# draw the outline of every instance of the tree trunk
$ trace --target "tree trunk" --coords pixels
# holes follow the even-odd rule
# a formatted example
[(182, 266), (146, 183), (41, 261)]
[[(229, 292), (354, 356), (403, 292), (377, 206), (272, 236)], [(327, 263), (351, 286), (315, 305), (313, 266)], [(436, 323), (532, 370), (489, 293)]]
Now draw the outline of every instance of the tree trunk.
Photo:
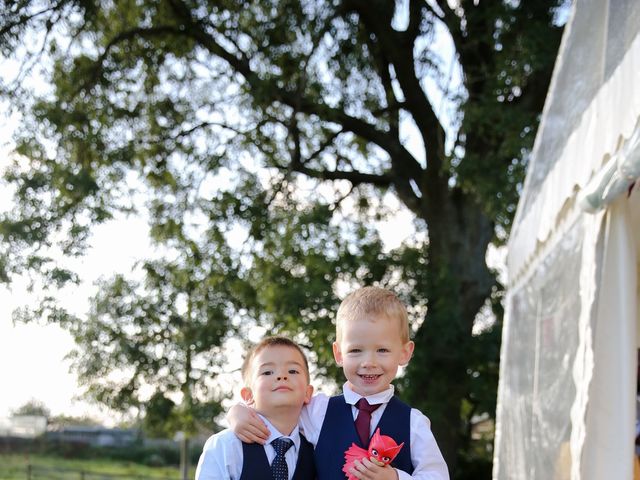
[(475, 317), (490, 293), (495, 281), (487, 267), (485, 259), (487, 247), (493, 235), (493, 226), (473, 199), (454, 189), (441, 196), (437, 202), (431, 202), (428, 212), (429, 235), (428, 266), (428, 314), (415, 336), (416, 349), (407, 370), (408, 381), (407, 398), (411, 405), (423, 411), (431, 420), (433, 432), (453, 477), (457, 467), (457, 454), (465, 433), (461, 420), (461, 408), (463, 400), (468, 397), (470, 385), (468, 373), (470, 348), (473, 341), (472, 330)]

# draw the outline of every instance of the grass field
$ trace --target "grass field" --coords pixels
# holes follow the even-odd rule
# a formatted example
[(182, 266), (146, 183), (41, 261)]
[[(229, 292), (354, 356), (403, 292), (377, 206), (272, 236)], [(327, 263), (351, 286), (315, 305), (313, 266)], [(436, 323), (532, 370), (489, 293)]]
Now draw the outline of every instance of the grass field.
[[(103, 460), (80, 460), (36, 455), (16, 454), (0, 455), (0, 480), (28, 480), (28, 465), (31, 465), (31, 480), (57, 479), (72, 480), (121, 480), (166, 479), (179, 480), (180, 476), (178, 468), (172, 467), (150, 467), (133, 463)], [(195, 471), (191, 469), (189, 473), (191, 479)]]

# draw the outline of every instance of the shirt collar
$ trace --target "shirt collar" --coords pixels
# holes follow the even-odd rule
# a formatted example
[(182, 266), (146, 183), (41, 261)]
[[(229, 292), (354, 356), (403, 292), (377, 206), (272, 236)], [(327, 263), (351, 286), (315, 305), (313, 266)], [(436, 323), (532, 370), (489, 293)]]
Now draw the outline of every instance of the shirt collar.
[[(394, 395), (394, 386), (389, 384), (389, 388), (381, 392), (371, 395), (365, 397), (370, 404), (375, 404), (388, 403)], [(349, 385), (346, 382), (343, 386), (343, 393), (346, 403), (351, 405), (355, 405), (363, 396), (353, 391)]]
[(290, 435), (284, 435), (280, 432), (272, 424), (268, 419), (261, 414), (258, 414), (260, 418), (264, 421), (270, 432), (270, 435), (266, 442), (268, 444), (277, 438), (281, 437), (288, 438), (292, 440), (295, 451), (298, 451), (300, 446), (300, 438), (299, 429), (298, 425), (295, 426)]

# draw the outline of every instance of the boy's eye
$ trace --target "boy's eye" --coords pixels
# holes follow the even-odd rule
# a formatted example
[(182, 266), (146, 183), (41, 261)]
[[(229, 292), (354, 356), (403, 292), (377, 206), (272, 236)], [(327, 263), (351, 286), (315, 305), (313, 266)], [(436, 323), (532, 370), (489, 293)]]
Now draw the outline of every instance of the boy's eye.
[(272, 375), (273, 373), (273, 371), (271, 370), (265, 370), (260, 373), (260, 375)]
[(355, 348), (348, 350), (348, 353), (360, 353), (361, 351), (361, 349)]
[(381, 348), (377, 350), (379, 351), (377, 352), (382, 353), (388, 353), (390, 350), (386, 348)]
[(288, 372), (290, 374), (299, 374), (299, 371), (296, 369), (289, 369)]

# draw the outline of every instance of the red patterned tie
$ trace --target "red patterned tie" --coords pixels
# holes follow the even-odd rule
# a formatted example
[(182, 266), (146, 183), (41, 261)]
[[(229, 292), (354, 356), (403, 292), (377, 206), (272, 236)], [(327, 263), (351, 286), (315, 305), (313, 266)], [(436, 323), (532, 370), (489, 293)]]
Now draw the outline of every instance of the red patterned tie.
[(361, 441), (362, 446), (367, 450), (369, 443), (371, 413), (381, 405), (379, 404), (370, 405), (365, 398), (362, 398), (355, 404), (359, 411), (355, 421), (356, 430)]

